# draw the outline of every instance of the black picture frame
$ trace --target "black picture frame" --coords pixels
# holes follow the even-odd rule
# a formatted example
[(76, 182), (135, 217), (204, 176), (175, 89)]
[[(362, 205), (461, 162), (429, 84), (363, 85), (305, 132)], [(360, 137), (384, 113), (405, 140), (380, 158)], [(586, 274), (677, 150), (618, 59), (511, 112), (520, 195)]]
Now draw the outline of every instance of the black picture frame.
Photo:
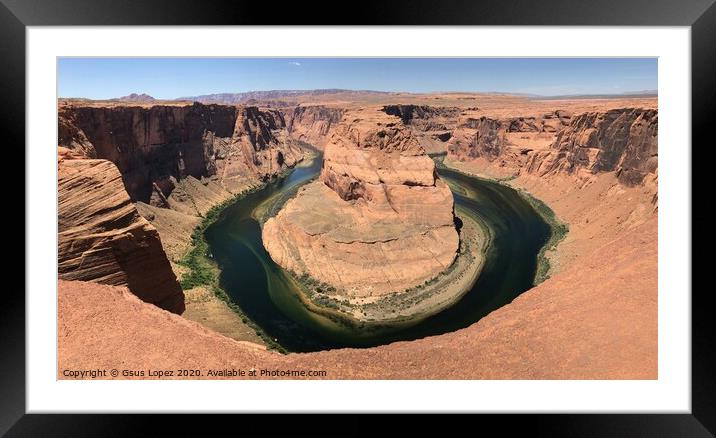
[[(421, 0), (348, 3), (318, 1), (269, 3), (243, 0), (207, 2), (183, 0), (122, 1), (116, 0), (0, 0), (0, 83), (3, 90), (1, 106), (4, 144), (17, 150), (25, 143), (25, 43), (27, 26), (182, 25), (263, 25), (274, 24), (351, 25), (519, 25), (598, 26), (690, 26), (692, 39), (692, 143), (706, 147), (712, 144), (710, 108), (716, 101), (716, 7), (713, 0), (668, 1), (664, 0), (593, 0), (581, 2), (572, 0), (455, 1), (450, 3)], [(707, 437), (716, 434), (716, 338), (710, 303), (710, 288), (693, 288), (692, 297), (692, 414), (612, 414), (608, 415), (572, 414), (517, 415), (513, 416), (488, 415), (467, 419), (468, 426), (510, 434), (517, 431), (538, 436), (622, 436)], [(196, 417), (149, 415), (51, 415), (25, 414), (25, 299), (22, 289), (6, 287), (0, 311), (0, 433), (9, 436), (129, 436), (158, 425), (166, 436), (178, 429), (185, 436)], [(209, 420), (218, 431), (227, 424), (230, 430), (250, 430), (252, 423), (258, 422), (273, 432), (291, 431), (305, 426), (307, 430), (326, 425), (325, 420), (309, 417), (272, 420), (253, 417), (213, 416)], [(366, 435), (377, 431), (373, 417), (331, 416), (340, 426), (336, 434)], [(413, 416), (379, 428), (385, 432), (406, 432), (406, 426), (422, 428), (430, 418)], [(692, 229), (705, 229), (709, 216), (692, 212)], [(708, 169), (697, 169), (709, 164), (700, 157), (693, 162), (692, 175), (708, 175)], [(704, 247), (710, 242), (708, 237), (699, 241)], [(692, 257), (694, 263), (708, 261)], [(25, 236), (33, 230), (25, 228)], [(15, 162), (15, 168), (24, 169)]]

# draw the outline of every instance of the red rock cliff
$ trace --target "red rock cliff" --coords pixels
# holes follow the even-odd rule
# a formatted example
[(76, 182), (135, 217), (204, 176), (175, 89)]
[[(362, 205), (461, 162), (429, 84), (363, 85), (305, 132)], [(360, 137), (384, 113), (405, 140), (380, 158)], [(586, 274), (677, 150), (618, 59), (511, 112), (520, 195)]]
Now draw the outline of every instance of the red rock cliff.
[(297, 106), (291, 110), (286, 110), (287, 130), (290, 135), (297, 140), (312, 144), (318, 147), (323, 147), (330, 136), (332, 130), (341, 120), (344, 110), (340, 108), (315, 105), (317, 106)]
[(174, 185), (167, 182), (173, 178), (179, 180), (189, 176), (199, 179), (206, 177), (216, 178), (229, 192), (237, 188), (237, 179), (251, 176), (260, 179), (276, 174), (300, 159), (303, 153), (284, 136), (285, 119), (279, 110), (261, 110), (255, 107), (241, 107), (221, 105), (205, 105), (196, 103), (192, 105), (121, 106), (62, 106), (59, 111), (59, 145), (83, 152), (87, 157), (107, 159), (116, 164), (120, 171), (127, 191), (134, 201), (150, 202), (157, 185), (161, 188), (163, 196), (168, 196)]
[(445, 144), (452, 136), (452, 131), (456, 128), (457, 122), (461, 113), (461, 109), (456, 107), (440, 107), (423, 105), (401, 104), (399, 105), (387, 105), (383, 107), (383, 111), (387, 114), (396, 116), (400, 118), (404, 125), (409, 127), (413, 135), (427, 152), (444, 152), (445, 148)]
[(534, 116), (526, 117), (514, 117), (503, 119), (497, 119), (486, 117), (468, 117), (460, 121), (448, 146), (449, 153), (463, 159), (469, 159), (481, 157), (493, 160), (501, 156), (509, 146), (513, 146), (513, 133), (554, 133), (569, 125), (570, 115), (563, 111), (555, 111), (538, 117)]
[(629, 108), (608, 111), (603, 113), (585, 113), (573, 118), (569, 126), (557, 133), (555, 140), (548, 151), (533, 155), (527, 167), (528, 171), (542, 175), (558, 171), (573, 172), (581, 167), (594, 173), (615, 171), (620, 182), (630, 186), (640, 184), (648, 174), (655, 174), (658, 166), (658, 110)]
[(58, 164), (58, 269), (60, 279), (94, 281), (105, 284), (126, 286), (142, 300), (178, 314), (184, 312), (184, 296), (164, 252), (156, 229), (140, 216), (124, 188), (120, 173), (115, 165), (106, 160), (81, 159), (77, 160), (61, 160)]
[[(657, 136), (658, 130), (658, 113), (657, 109), (621, 108), (600, 112), (588, 112), (573, 116), (563, 111), (558, 111), (538, 117), (521, 117), (502, 119), (495, 119), (484, 117), (467, 119), (461, 122), (449, 143), (448, 152), (451, 157), (462, 161), (483, 158), (502, 167), (512, 168), (517, 174), (523, 171), (541, 176), (558, 173), (570, 174), (582, 169), (590, 173), (616, 172), (620, 183), (631, 186), (641, 184), (648, 174), (655, 174), (658, 166)], [(548, 139), (542, 148), (539, 144)]]

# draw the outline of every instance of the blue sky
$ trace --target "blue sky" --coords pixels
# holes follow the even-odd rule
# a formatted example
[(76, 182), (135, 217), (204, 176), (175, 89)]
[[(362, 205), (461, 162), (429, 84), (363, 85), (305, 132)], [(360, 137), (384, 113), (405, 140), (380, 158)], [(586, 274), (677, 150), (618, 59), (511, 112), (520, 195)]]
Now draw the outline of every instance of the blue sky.
[(501, 92), (527, 93), (544, 95), (617, 93), (657, 89), (657, 58), (652, 58), (59, 58), (59, 96), (101, 99), (123, 96), (134, 92), (150, 94), (156, 98), (165, 99), (204, 94), (261, 90), (337, 88), (386, 91), (424, 92), (445, 91)]

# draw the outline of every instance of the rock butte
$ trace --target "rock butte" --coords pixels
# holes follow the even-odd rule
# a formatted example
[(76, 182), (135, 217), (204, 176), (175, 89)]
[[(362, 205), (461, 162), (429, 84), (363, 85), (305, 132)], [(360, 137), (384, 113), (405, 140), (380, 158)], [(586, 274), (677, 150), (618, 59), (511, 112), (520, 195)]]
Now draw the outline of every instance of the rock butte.
[[(81, 278), (88, 281), (59, 281), (58, 368), (112, 367), (120, 356), (128, 368), (194, 368), (273, 366), (331, 370), (326, 378), (615, 379), (657, 379), (657, 102), (655, 98), (536, 100), (517, 96), (458, 93), (425, 95), (336, 91), (272, 96), (258, 104), (278, 109), (256, 109), (254, 121), (218, 115), (241, 114), (241, 107), (170, 102), (133, 103), (60, 100), (60, 232), (72, 241), (97, 239), (110, 255), (117, 243), (133, 263), (124, 264), (106, 257), (92, 269), (79, 270), (70, 263), (61, 278)], [(282, 356), (226, 337), (158, 308), (164, 297), (178, 296), (173, 274), (161, 274), (163, 251), (144, 251), (161, 243), (171, 263), (189, 247), (189, 232), (204, 212), (241, 190), (290, 165), (294, 140), (328, 145), (345, 113), (379, 107), (399, 118), (426, 151), (446, 152), (445, 165), (486, 177), (509, 178), (509, 184), (543, 199), (570, 228), (567, 238), (549, 255), (552, 277), (464, 330), (409, 342), (400, 342), (364, 350), (348, 349)], [(145, 296), (128, 279), (136, 268), (135, 257), (145, 257), (164, 286)], [(81, 187), (106, 192), (86, 214), (90, 221), (74, 217), (72, 200), (91, 193)], [(86, 165), (83, 184), (66, 184), (71, 173)], [(61, 243), (60, 260), (72, 260), (80, 256), (67, 251), (73, 246)], [(325, 193), (344, 203), (336, 191), (325, 185)], [(156, 168), (157, 159), (168, 157), (169, 165)], [(196, 320), (212, 327), (211, 314)], [(307, 107), (299, 110), (284, 98)], [(158, 119), (167, 121), (163, 128), (156, 129)], [(126, 286), (98, 285), (97, 280)], [(172, 263), (175, 273), (181, 277), (182, 269)], [(138, 210), (152, 225), (134, 215)], [(285, 161), (278, 167), (278, 151)], [(237, 123), (249, 128), (235, 130)]]
[(399, 292), (430, 280), (449, 267), (455, 259), (459, 243), (453, 214), (454, 204), (451, 190), (436, 174), (435, 165), (400, 119), (377, 110), (347, 112), (326, 146), (320, 179), (301, 189), (274, 218), (268, 219), (263, 228), (263, 242), (272, 259), (283, 267), (299, 275), (305, 273), (318, 280), (334, 286), (344, 295), (351, 297), (376, 296)]

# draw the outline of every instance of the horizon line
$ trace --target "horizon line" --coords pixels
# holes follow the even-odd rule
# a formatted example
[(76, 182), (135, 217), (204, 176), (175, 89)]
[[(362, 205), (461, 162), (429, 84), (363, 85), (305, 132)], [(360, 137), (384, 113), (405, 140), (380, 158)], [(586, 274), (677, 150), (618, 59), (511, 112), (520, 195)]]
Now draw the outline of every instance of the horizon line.
[(268, 89), (228, 92), (222, 92), (199, 94), (191, 96), (183, 96), (171, 98), (156, 98), (147, 92), (137, 92), (122, 96), (98, 99), (78, 96), (58, 96), (57, 99), (81, 99), (97, 101), (112, 100), (117, 100), (128, 97), (134, 94), (138, 96), (145, 95), (159, 101), (177, 101), (188, 100), (203, 97), (226, 95), (240, 95), (254, 93), (289, 92), (294, 92), (297, 94), (308, 92), (325, 91), (338, 93), (353, 92), (368, 93), (391, 94), (426, 95), (437, 94), (500, 94), (527, 97), (570, 97), (593, 96), (631, 96), (635, 95), (652, 96), (658, 96), (658, 89), (632, 90), (616, 93), (606, 93), (602, 92), (588, 93), (558, 94), (542, 94), (514, 91), (500, 91), (496, 90), (488, 91), (464, 91), (460, 90), (419, 92), (375, 90), (365, 89), (319, 88), (310, 88), (306, 89)]

